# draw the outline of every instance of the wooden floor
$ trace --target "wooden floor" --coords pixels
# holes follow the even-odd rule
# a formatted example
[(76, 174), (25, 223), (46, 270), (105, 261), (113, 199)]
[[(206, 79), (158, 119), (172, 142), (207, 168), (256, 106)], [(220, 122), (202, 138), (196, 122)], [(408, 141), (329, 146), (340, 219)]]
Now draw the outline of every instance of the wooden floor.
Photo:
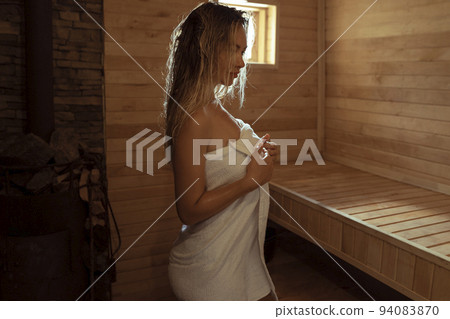
[(408, 300), (410, 299), (360, 271), (344, 261), (334, 256), (332, 257), (364, 288), (365, 292), (328, 256), (321, 249), (295, 234), (269, 222), (270, 227), (274, 227), (277, 234), (273, 242), (266, 243), (266, 253), (273, 251), (273, 257), (268, 259), (267, 265), (273, 281), (280, 301), (351, 301), (384, 300)]
[(450, 196), (398, 182), (334, 163), (328, 162), (324, 167), (311, 163), (301, 166), (284, 166), (277, 168), (271, 183), (271, 194), (293, 218), (289, 217), (285, 212), (272, 202), (270, 218), (285, 227), (310, 240), (297, 222), (324, 247), (356, 266), (415, 299), (447, 300), (450, 281)]

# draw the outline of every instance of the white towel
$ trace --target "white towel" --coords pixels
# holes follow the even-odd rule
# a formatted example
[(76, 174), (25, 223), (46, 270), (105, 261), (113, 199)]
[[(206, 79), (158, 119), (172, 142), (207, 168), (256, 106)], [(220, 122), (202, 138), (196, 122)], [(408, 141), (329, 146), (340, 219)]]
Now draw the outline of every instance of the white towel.
[[(278, 300), (272, 280), (265, 264), (263, 251), (269, 204), (268, 184), (264, 184), (265, 191), (258, 188), (236, 200), (222, 211), (206, 220), (191, 226), (183, 225), (179, 235), (170, 253), (169, 260), (169, 277), (172, 288), (178, 299), (183, 300), (259, 300), (270, 292), (274, 298)], [(247, 140), (254, 146), (259, 139), (250, 126), (237, 118), (241, 130), (240, 139), (214, 152), (216, 154), (223, 152), (223, 156), (207, 159), (205, 164), (206, 182), (207, 190), (211, 190), (226, 184), (231, 183), (244, 177), (246, 173), (246, 165), (240, 165), (251, 153), (243, 141)], [(236, 158), (235, 165), (229, 165), (229, 157)]]

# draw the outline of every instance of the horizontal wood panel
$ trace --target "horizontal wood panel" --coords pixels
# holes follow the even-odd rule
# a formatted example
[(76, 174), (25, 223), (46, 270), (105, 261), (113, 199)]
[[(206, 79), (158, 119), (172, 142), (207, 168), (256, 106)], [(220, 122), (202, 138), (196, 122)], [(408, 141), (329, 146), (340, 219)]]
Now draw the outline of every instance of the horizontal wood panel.
[[(415, 30), (417, 34), (434, 31), (436, 26), (441, 20), (445, 19), (450, 8), (449, 2), (430, 2), (425, 6), (410, 7), (407, 0), (403, 0), (405, 7), (395, 9), (395, 7), (388, 11), (379, 9), (377, 5), (373, 6), (364, 16), (361, 20), (357, 28), (352, 31), (349, 36), (361, 38), (365, 35), (369, 35), (375, 37), (380, 34), (385, 35), (388, 29), (389, 34), (398, 35), (402, 35), (409, 34)], [(355, 7), (350, 10), (345, 10), (343, 6), (338, 8), (334, 8), (327, 6), (326, 14), (327, 24), (327, 31), (338, 30), (344, 28), (354, 21), (374, 1), (371, 1), (359, 8)], [(369, 27), (376, 27), (380, 30), (375, 30), (371, 33), (366, 33)], [(394, 27), (401, 26), (395, 30), (391, 30), (387, 27)], [(439, 31), (446, 31), (445, 27), (444, 29), (436, 29)], [(408, 10), (404, 10), (407, 5)]]
[(109, 193), (109, 200), (113, 203), (130, 199), (159, 197), (173, 195), (173, 184), (167, 185), (161, 185), (146, 187), (139, 187), (128, 189), (111, 190)]
[(424, 49), (409, 49), (406, 53), (401, 49), (383, 49), (383, 53), (376, 52), (368, 52), (365, 50), (350, 50), (346, 51), (342, 50), (333, 52), (328, 54), (328, 58), (345, 61), (352, 61), (357, 58), (361, 61), (375, 62), (392, 61), (396, 59), (407, 62), (414, 61), (418, 59), (422, 61), (450, 61), (450, 53), (448, 48), (426, 48)]
[(104, 10), (106, 13), (129, 14), (133, 15), (137, 13), (141, 15), (148, 16), (172, 17), (177, 19), (179, 14), (182, 14), (184, 9), (187, 11), (193, 8), (192, 4), (196, 1), (171, 0), (171, 4), (175, 6), (179, 9), (179, 12), (174, 12), (174, 10), (170, 9), (166, 6), (167, 2), (163, 0), (153, 0), (151, 1), (136, 1), (122, 2), (116, 1), (112, 2), (107, 6), (105, 6)]
[[(359, 219), (367, 221), (370, 220), (370, 223), (373, 224), (377, 223), (377, 225), (386, 224), (392, 221), (390, 218), (393, 216), (398, 219), (399, 218), (405, 218), (404, 213), (409, 212), (413, 212), (421, 214), (433, 213), (429, 209), (433, 208), (446, 206), (450, 203), (448, 199), (437, 200), (435, 199), (431, 201), (427, 198), (420, 197), (420, 201), (414, 198), (408, 200), (408, 205), (398, 205), (394, 207), (374, 210), (366, 210), (357, 214)], [(444, 198), (446, 197), (442, 195)]]
[(395, 102), (372, 100), (365, 100), (348, 98), (328, 97), (327, 102), (328, 107), (333, 108), (343, 109), (367, 112), (379, 114), (386, 114), (404, 117), (408, 117), (412, 118), (419, 117), (424, 119), (428, 119), (440, 121), (445, 121), (446, 118), (450, 118), (450, 108), (446, 106), (424, 104)]
[(433, 249), (434, 250), (446, 256), (450, 256), (450, 243), (447, 243), (438, 245), (432, 247)]
[(437, 245), (446, 244), (450, 242), (450, 229), (449, 231), (445, 231), (441, 233), (434, 234), (429, 236), (422, 237), (411, 239), (413, 241), (426, 247), (434, 246)]
[(430, 147), (435, 149), (450, 150), (450, 137), (432, 133), (417, 132), (400, 128), (381, 126), (383, 125), (373, 125), (365, 123), (333, 119), (328, 119), (326, 123), (326, 127), (335, 130), (341, 130), (342, 132), (355, 133), (359, 133), (364, 136), (389, 139), (393, 141), (421, 146)]
[(448, 179), (432, 176), (428, 174), (412, 171), (398, 166), (394, 171), (389, 163), (389, 165), (376, 161), (344, 153), (340, 153), (340, 150), (334, 150), (335, 154), (331, 153), (326, 153), (326, 158), (341, 164), (348, 165), (355, 168), (372, 172), (378, 175), (387, 177), (391, 179), (415, 185), (431, 190), (446, 194), (450, 194), (450, 187), (448, 184)]
[[(378, 12), (390, 11), (395, 9), (399, 10), (404, 9), (406, 4), (410, 7), (418, 7), (422, 8), (427, 7), (429, 3), (443, 3), (447, 0), (398, 0), (393, 2), (386, 2), (380, 1), (376, 4), (376, 8)], [(364, 9), (375, 1), (371, 0), (366, 0), (355, 2), (351, 0), (342, 0), (340, 1), (330, 1), (327, 4), (327, 8), (330, 10), (334, 8), (338, 8), (348, 10), (352, 10), (353, 8), (360, 9)]]
[(423, 226), (397, 232), (397, 235), (399, 235), (406, 238), (411, 239), (427, 236), (432, 235), (443, 232), (448, 230), (450, 225), (450, 222), (446, 221), (446, 222), (437, 223), (432, 225), (423, 225)]
[(393, 208), (400, 207), (415, 205), (422, 207), (427, 204), (435, 201), (445, 199), (445, 195), (441, 194), (432, 195), (428, 194), (420, 196), (415, 195), (413, 198), (399, 199), (394, 199), (386, 201), (373, 204), (364, 204), (360, 206), (356, 206), (351, 208), (341, 208), (342, 211), (351, 215), (358, 214), (369, 214), (365, 216), (370, 218), (370, 214), (376, 214), (380, 210), (384, 210)]
[(401, 232), (419, 227), (423, 227), (425, 226), (438, 224), (449, 220), (450, 214), (446, 213), (444, 214), (440, 214), (433, 216), (426, 216), (419, 218), (411, 220), (404, 221), (384, 226), (379, 226), (386, 231), (395, 233), (397, 232)]
[[(382, 25), (377, 25), (376, 29), (373, 25), (360, 26), (357, 28), (352, 28), (349, 32), (344, 35), (348, 38), (359, 38), (382, 37), (388, 33), (391, 35), (400, 35), (405, 34), (409, 35), (419, 33), (427, 33), (446, 32), (450, 31), (447, 18), (443, 16), (430, 23), (429, 19), (425, 18), (414, 20), (414, 22), (411, 21), (409, 25), (402, 21), (396, 21)], [(356, 15), (354, 19), (335, 29), (327, 29), (328, 40), (335, 40), (342, 34), (359, 15)]]
[[(331, 153), (342, 155), (348, 154), (348, 160), (352, 157), (361, 159), (364, 162), (375, 162), (380, 163), (380, 166), (390, 165), (391, 169), (394, 167), (400, 169), (406, 169), (412, 172), (416, 172), (419, 177), (420, 173), (423, 168), (423, 164), (427, 166), (429, 179), (443, 182), (445, 185), (448, 180), (448, 174), (450, 174), (445, 165), (437, 163), (433, 163), (422, 160), (416, 159), (381, 151), (354, 145), (341, 143), (330, 140), (329, 139), (326, 144)], [(396, 163), (395, 165), (391, 163)]]
[[(280, 31), (278, 35), (279, 39), (300, 40), (308, 40), (313, 41), (317, 36), (317, 30), (309, 30), (310, 26), (316, 21), (314, 20), (300, 19), (293, 17), (293, 19), (295, 22), (295, 26), (291, 25), (289, 26), (284, 26), (280, 27)], [(282, 24), (282, 18), (278, 23)]]
[(116, 177), (112, 176), (109, 179), (109, 188), (112, 190), (117, 189), (121, 189), (129, 187), (138, 187), (154, 185), (160, 185), (161, 183), (168, 184), (172, 182), (173, 180), (172, 176), (159, 176), (158, 178), (154, 178), (154, 177), (141, 172), (141, 175), (136, 175)]
[[(401, 34), (403, 35), (389, 35), (381, 37), (359, 38), (348, 38), (344, 37), (339, 40), (339, 45), (337, 45), (332, 49), (335, 51), (346, 50), (350, 44), (355, 46), (361, 49), (365, 47), (370, 47), (392, 49), (427, 48), (437, 48), (450, 46), (450, 32), (441, 32), (437, 33), (424, 33), (409, 35)], [(333, 42), (329, 41), (329, 45)]]
[[(176, 10), (167, 11), (168, 16), (141, 15), (137, 12), (131, 13), (120, 13), (108, 12), (104, 15), (105, 25), (109, 27), (112, 27), (128, 29), (132, 29), (139, 33), (142, 30), (149, 30), (162, 31), (167, 32), (167, 30), (173, 30), (177, 26), (178, 22), (178, 18), (179, 12)], [(105, 6), (106, 9), (109, 6)]]
[[(375, 4), (360, 21), (358, 28), (354, 28), (348, 33), (347, 37), (357, 38), (386, 36), (386, 34), (393, 35), (399, 35), (448, 31), (450, 26), (445, 21), (449, 6), (448, 2), (440, 1), (430, 1), (427, 5), (415, 6), (409, 6), (409, 0), (397, 1), (397, 3), (403, 3), (403, 7), (397, 7), (395, 5), (388, 5), (381, 11), (379, 3)], [(331, 7), (327, 4), (326, 16), (327, 20), (327, 32), (332, 40), (337, 37), (338, 31), (343, 30), (359, 16), (374, 1), (362, 1), (357, 5), (350, 9), (345, 7), (345, 5), (337, 7)], [(408, 10), (403, 9), (408, 6)]]
[(330, 134), (334, 139), (344, 143), (351, 144), (365, 145), (372, 148), (390, 152), (396, 152), (401, 155), (404, 155), (409, 157), (421, 159), (436, 163), (447, 164), (450, 157), (450, 151), (438, 150), (433, 148), (393, 141), (389, 139), (363, 136), (362, 135), (346, 133), (338, 130), (333, 130), (329, 129)]
[(337, 119), (383, 126), (406, 129), (412, 131), (417, 131), (427, 133), (433, 133), (437, 135), (441, 135), (450, 136), (450, 127), (446, 121), (437, 121), (426, 119), (401, 117), (393, 115), (381, 114), (373, 113), (369, 114), (366, 112), (341, 109), (338, 110), (330, 106), (326, 111), (327, 118)]
[(170, 196), (164, 197), (163, 196), (159, 197), (157, 201), (153, 198), (147, 198), (131, 199), (114, 203), (114, 208), (117, 215), (126, 214), (130, 212), (138, 211), (147, 210), (147, 218), (153, 218), (153, 215), (157, 217), (162, 213), (168, 209), (175, 201), (175, 197), (171, 193)]
[[(435, 217), (437, 218), (444, 217), (449, 211), (448, 205), (449, 201), (441, 202), (442, 206), (434, 207), (427, 207), (427, 208), (408, 211), (405, 212), (400, 209), (397, 210), (396, 214), (390, 215), (386, 215), (378, 217), (379, 218), (364, 219), (371, 224), (380, 227), (389, 226), (394, 224), (401, 223), (418, 219), (426, 217)], [(386, 214), (390, 214), (387, 211)], [(441, 215), (443, 216), (436, 216)]]
[(444, 90), (423, 90), (399, 88), (368, 87), (360, 86), (339, 86), (336, 85), (327, 87), (327, 96), (349, 98), (356, 98), (364, 100), (384, 100), (398, 102), (417, 103), (421, 104), (442, 105), (446, 106), (450, 105), (449, 99), (450, 93)]
[(330, 85), (339, 85), (348, 86), (359, 85), (369, 87), (391, 87), (406, 88), (427, 89), (446, 90), (450, 89), (450, 76), (416, 75), (411, 75), (406, 77), (401, 75), (353, 75), (349, 76), (344, 74), (345, 75), (328, 75), (327, 80)]
[[(174, 208), (171, 208), (162, 218), (158, 220), (158, 222), (148, 231), (154, 232), (159, 230), (163, 230), (172, 231), (176, 229), (179, 230), (181, 225), (177, 215)], [(145, 222), (145, 223), (142, 222), (125, 225), (120, 225), (120, 233), (122, 237), (134, 237), (135, 240), (147, 230), (149, 226), (151, 226), (156, 219), (149, 223)], [(161, 215), (162, 213), (165, 211), (161, 211)], [(117, 238), (116, 236), (112, 238)]]
[(448, 74), (447, 70), (450, 66), (450, 61), (385, 61), (381, 62), (353, 61), (337, 61), (327, 60), (327, 69), (330, 74), (353, 74), (357, 75), (361, 74), (368, 75), (380, 74), (387, 75), (418, 75), (447, 76)]
[(314, 21), (317, 21), (317, 11), (316, 7), (314, 7), (302, 6), (301, 3), (297, 4), (286, 4), (281, 1), (280, 2), (278, 9), (280, 10), (280, 16), (287, 17), (295, 17), (299, 19), (306, 19)]

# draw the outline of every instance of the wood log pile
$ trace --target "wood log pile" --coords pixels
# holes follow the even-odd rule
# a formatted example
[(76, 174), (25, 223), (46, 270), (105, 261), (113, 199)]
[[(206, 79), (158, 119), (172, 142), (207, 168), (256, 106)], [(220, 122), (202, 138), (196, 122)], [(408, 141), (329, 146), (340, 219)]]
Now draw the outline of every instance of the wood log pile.
[[(112, 264), (114, 254), (111, 240), (109, 219), (110, 213), (115, 223), (107, 195), (106, 178), (102, 154), (90, 153), (88, 149), (80, 140), (78, 136), (73, 130), (63, 129), (57, 129), (52, 135), (49, 143), (32, 134), (17, 136), (9, 139), (0, 148), (0, 196), (33, 196), (64, 192), (70, 192), (84, 201), (89, 209), (89, 213), (85, 223), (85, 229), (87, 246), (83, 253), (86, 266), (90, 271), (91, 283)], [(97, 286), (107, 286), (106, 282), (115, 281), (114, 268)], [(106, 293), (98, 288), (95, 300), (108, 300), (110, 291)]]
[(0, 194), (9, 195), (33, 195), (68, 191), (70, 187), (77, 189), (81, 175), (82, 159), (89, 151), (85, 145), (79, 141), (77, 134), (73, 130), (63, 129), (57, 129), (52, 135), (49, 144), (34, 134), (20, 135), (16, 135), (11, 137), (0, 146), (0, 165), (2, 168), (2, 177), (0, 185)]

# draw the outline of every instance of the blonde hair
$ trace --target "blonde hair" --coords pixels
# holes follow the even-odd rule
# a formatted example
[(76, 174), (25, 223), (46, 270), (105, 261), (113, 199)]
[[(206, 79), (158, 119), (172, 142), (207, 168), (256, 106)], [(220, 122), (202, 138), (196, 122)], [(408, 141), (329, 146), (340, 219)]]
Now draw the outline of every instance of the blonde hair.
[(230, 60), (228, 64), (232, 65), (232, 54), (236, 49), (234, 39), (239, 26), (242, 26), (247, 33), (248, 18), (246, 12), (212, 2), (207, 2), (197, 6), (187, 17), (182, 20), (172, 33), (166, 69), (166, 93), (164, 103), (164, 110), (165, 134), (173, 138), (177, 136), (184, 122), (198, 109), (217, 99), (234, 99), (236, 88), (239, 93), (241, 108), (244, 100), (244, 90), (246, 79), (246, 67), (242, 68), (237, 78), (231, 86), (217, 85), (216, 81), (220, 52), (226, 51)]

